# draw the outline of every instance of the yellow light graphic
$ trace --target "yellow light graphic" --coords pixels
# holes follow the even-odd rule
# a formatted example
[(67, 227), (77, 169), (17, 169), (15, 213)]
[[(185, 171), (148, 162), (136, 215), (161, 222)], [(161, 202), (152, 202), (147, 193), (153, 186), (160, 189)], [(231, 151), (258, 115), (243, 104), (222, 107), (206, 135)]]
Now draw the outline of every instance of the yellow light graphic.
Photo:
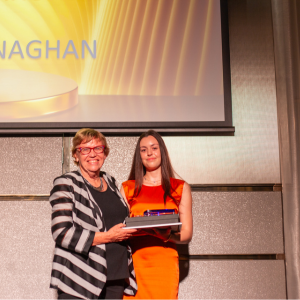
[(56, 75), (38, 72), (19, 70), (0, 70), (0, 118), (7, 120), (40, 116), (62, 111), (74, 107), (78, 102), (78, 88), (76, 82), (71, 79)]
[[(0, 0), (0, 51), (3, 57), (4, 41), (6, 49), (5, 58), (0, 58), (2, 69), (27, 70), (55, 74), (70, 78), (78, 83), (80, 95), (167, 95), (174, 96), (187, 95), (191, 96), (206, 95), (208, 86), (202, 79), (207, 77), (212, 59), (211, 53), (216, 50), (209, 37), (215, 35), (211, 23), (211, 17), (218, 0), (185, 0), (181, 1), (133, 0), (38, 0), (14, 1)], [(92, 51), (94, 41), (96, 41), (95, 57), (92, 57), (86, 49), (84, 59), (82, 41), (86, 41)], [(222, 69), (213, 79), (218, 87), (222, 86)], [(20, 47), (13, 48), (15, 41), (18, 41)], [(27, 50), (31, 56), (38, 56), (40, 50), (40, 58), (33, 58), (28, 55)], [(72, 40), (74, 48), (67, 47)], [(40, 41), (40, 43), (35, 42), (28, 46), (29, 41)], [(47, 51), (47, 43), (52, 50)], [(24, 59), (19, 52), (21, 48)], [(78, 59), (74, 53), (78, 53)], [(218, 88), (216, 94), (220, 94)], [(59, 48), (59, 52), (54, 48)]]

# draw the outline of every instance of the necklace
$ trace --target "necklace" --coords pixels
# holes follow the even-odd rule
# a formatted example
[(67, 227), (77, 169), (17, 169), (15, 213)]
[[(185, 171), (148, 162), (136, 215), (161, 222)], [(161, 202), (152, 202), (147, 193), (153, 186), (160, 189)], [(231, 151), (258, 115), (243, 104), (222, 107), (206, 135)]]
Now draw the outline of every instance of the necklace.
[(94, 189), (100, 192), (102, 191), (103, 187), (103, 182), (101, 176), (100, 178), (100, 186), (98, 187), (94, 187), (96, 186), (91, 185)]
[(162, 179), (154, 181), (150, 180), (145, 177), (144, 178), (145, 181), (149, 181), (155, 184), (162, 181), (160, 180)]

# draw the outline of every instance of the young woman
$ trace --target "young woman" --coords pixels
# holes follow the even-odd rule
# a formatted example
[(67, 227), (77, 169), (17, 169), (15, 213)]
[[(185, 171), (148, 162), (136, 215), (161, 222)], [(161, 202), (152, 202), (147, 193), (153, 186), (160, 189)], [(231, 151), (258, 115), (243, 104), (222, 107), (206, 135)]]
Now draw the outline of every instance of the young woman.
[(191, 241), (193, 231), (192, 216), (192, 200), (191, 191), (189, 185), (182, 180), (175, 179), (174, 173), (165, 144), (161, 136), (153, 130), (149, 130), (140, 136), (136, 147), (131, 170), (128, 181), (123, 182), (121, 192), (129, 203), (131, 216), (139, 216), (149, 209), (175, 209), (179, 213), (182, 224), (180, 233), (172, 233), (170, 229), (158, 229), (144, 230), (130, 239), (130, 243), (133, 253), (133, 261), (137, 280), (138, 290), (136, 296), (124, 296), (125, 299), (178, 299), (179, 271), (178, 253), (176, 249), (176, 243), (187, 243)]

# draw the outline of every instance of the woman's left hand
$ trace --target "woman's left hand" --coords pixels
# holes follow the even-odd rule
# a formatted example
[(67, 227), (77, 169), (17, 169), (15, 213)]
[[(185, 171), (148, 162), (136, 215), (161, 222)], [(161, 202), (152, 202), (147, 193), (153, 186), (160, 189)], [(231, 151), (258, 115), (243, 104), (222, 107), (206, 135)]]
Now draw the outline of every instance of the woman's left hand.
[(156, 236), (164, 241), (166, 241), (170, 238), (171, 232), (171, 228), (161, 229), (157, 228), (153, 228), (153, 230), (156, 234)]
[(143, 232), (145, 232), (150, 235), (157, 237), (162, 240), (164, 241), (168, 240), (171, 234), (171, 227), (163, 229), (156, 228), (148, 229), (144, 229)]

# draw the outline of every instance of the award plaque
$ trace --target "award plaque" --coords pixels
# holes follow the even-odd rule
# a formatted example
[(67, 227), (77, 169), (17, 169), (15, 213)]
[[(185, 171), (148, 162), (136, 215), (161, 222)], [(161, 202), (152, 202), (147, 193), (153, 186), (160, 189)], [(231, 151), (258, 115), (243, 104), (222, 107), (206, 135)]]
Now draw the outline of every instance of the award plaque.
[(126, 228), (125, 226), (124, 229), (131, 229), (156, 228), (154, 227), (160, 228), (164, 228), (171, 227), (172, 231), (176, 232), (180, 231), (180, 226), (183, 224), (180, 222), (179, 215), (177, 214), (165, 214), (167, 215), (150, 216), (130, 217), (132, 218), (127, 217), (125, 220), (126, 224)]

